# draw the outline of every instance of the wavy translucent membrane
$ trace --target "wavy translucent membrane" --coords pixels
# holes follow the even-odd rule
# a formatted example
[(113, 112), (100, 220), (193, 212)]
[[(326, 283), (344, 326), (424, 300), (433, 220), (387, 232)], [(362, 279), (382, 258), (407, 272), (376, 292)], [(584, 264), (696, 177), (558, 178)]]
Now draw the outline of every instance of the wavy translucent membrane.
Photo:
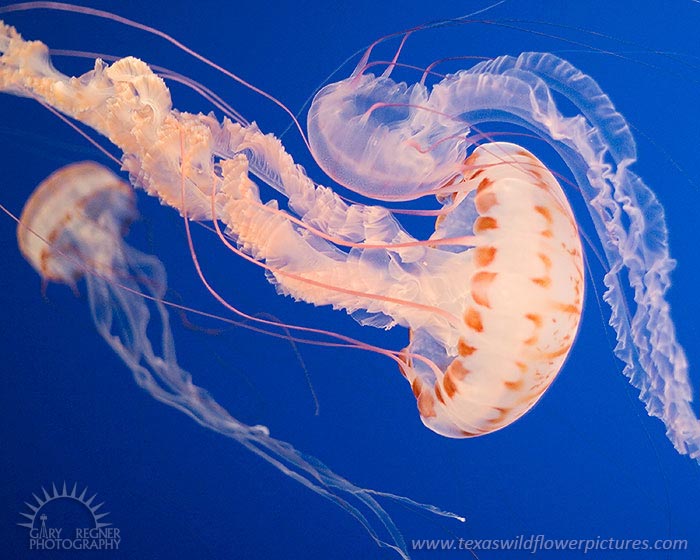
[[(259, 263), (278, 292), (312, 304), (344, 309), (362, 324), (383, 328), (400, 325), (410, 330), (410, 342), (398, 361), (416, 396), (422, 421), (431, 429), (450, 438), (487, 434), (510, 424), (535, 405), (562, 367), (578, 330), (584, 294), (583, 261), (577, 221), (557, 180), (532, 153), (512, 143), (492, 142), (478, 128), (483, 123), (507, 123), (525, 128), (552, 146), (570, 168), (593, 221), (608, 267), (604, 280), (618, 342), (615, 352), (650, 413), (661, 418), (677, 451), (700, 458), (700, 424), (690, 405), (692, 398), (685, 355), (676, 338), (665, 296), (674, 262), (669, 256), (664, 213), (653, 192), (632, 170), (637, 150), (627, 122), (594, 80), (552, 53), (529, 53), (486, 60), (428, 86), (393, 82), (390, 68), (379, 77), (368, 72), (371, 47), (349, 78), (325, 87), (316, 96), (308, 113), (308, 146), (320, 166), (339, 184), (377, 201), (410, 200), (434, 194), (442, 204), (433, 234), (426, 240), (414, 239), (385, 206), (349, 203), (330, 189), (313, 182), (273, 135), (261, 133), (256, 124), (173, 110), (168, 87), (142, 61), (128, 57), (109, 65), (98, 59), (93, 70), (77, 79), (64, 76), (51, 66), (45, 44), (25, 41), (12, 27), (0, 29), (0, 90), (35, 99), (91, 127), (111, 140), (123, 152), (122, 164), (133, 183), (179, 211), (186, 218), (224, 223), (230, 240), (220, 237), (234, 251)], [(264, 202), (251, 175), (269, 185), (285, 198), (289, 212), (280, 210), (276, 200)]]
[[(167, 308), (163, 302), (167, 286), (165, 269), (157, 257), (145, 254), (128, 245), (123, 238), (128, 226), (137, 216), (133, 189), (108, 169), (91, 161), (70, 165), (58, 170), (38, 186), (27, 202), (20, 219), (17, 232), (20, 251), (46, 282), (56, 282), (74, 285), (84, 278), (93, 320), (99, 333), (132, 372), (137, 383), (156, 399), (187, 414), (203, 426), (233, 439), (289, 476), (320, 495), (334, 502), (357, 518), (379, 544), (393, 548), (403, 556), (408, 556), (405, 544), (393, 521), (376, 500), (377, 496), (387, 497), (432, 513), (461, 519), (455, 515), (409, 499), (358, 487), (333, 472), (316, 458), (303, 454), (290, 445), (271, 436), (267, 427), (261, 425), (249, 426), (239, 421), (218, 404), (208, 392), (194, 384), (191, 375), (178, 364)], [(158, 323), (160, 352), (155, 351), (146, 333)], [(380, 535), (383, 529), (390, 539), (385, 542)]]
[[(516, 57), (504, 56), (478, 63), (470, 69), (447, 76), (429, 89), (422, 81), (410, 86), (392, 81), (389, 70), (379, 77), (365, 72), (368, 54), (349, 78), (327, 86), (316, 94), (308, 114), (309, 144), (318, 164), (340, 184), (362, 195), (388, 200), (411, 200), (431, 193), (440, 194), (457, 178), (471, 178), (489, 175), (463, 155), (477, 144), (467, 136), (483, 123), (508, 123), (525, 128), (550, 144), (570, 169), (586, 202), (607, 261), (604, 299), (612, 309), (610, 323), (617, 335), (615, 353), (625, 364), (624, 373), (638, 390), (649, 414), (660, 418), (666, 426), (668, 436), (678, 451), (700, 460), (700, 423), (690, 404), (693, 398), (685, 352), (677, 340), (666, 296), (675, 262), (670, 256), (664, 212), (654, 193), (631, 168), (637, 159), (636, 144), (628, 124), (594, 80), (563, 59), (548, 53), (524, 53)], [(486, 225), (491, 228), (505, 226), (504, 244), (515, 252), (525, 245), (531, 249), (528, 263), (551, 253), (536, 251), (529, 240), (523, 241), (516, 225), (528, 209), (514, 206), (504, 220)], [(478, 263), (500, 264), (490, 256), (504, 254), (496, 244), (485, 246), (477, 242), (474, 251), (476, 265), (461, 277), (471, 279), (471, 296), (482, 292), (485, 279)], [(452, 228), (444, 235), (458, 235), (476, 214), (467, 203), (464, 214), (453, 212)], [(450, 370), (454, 362), (445, 371), (448, 393), (460, 393), (451, 378), (473, 379), (473, 368)], [(579, 248), (558, 233), (554, 237), (569, 254)], [(510, 259), (506, 269), (523, 271), (522, 253)], [(474, 204), (479, 217), (474, 223), (474, 233), (484, 226), (478, 193)], [(524, 315), (533, 321), (535, 329), (549, 322), (549, 316), (534, 318), (531, 311)], [(578, 111), (566, 117), (559, 108), (561, 98)], [(490, 205), (508, 211), (492, 187)], [(528, 297), (511, 289), (508, 294), (519, 303)], [(562, 352), (556, 348), (544, 352), (545, 359)], [(561, 309), (569, 303), (561, 297), (553, 303)], [(634, 300), (625, 297), (625, 285), (633, 290)], [(500, 346), (504, 338), (493, 335), (490, 342)], [(465, 321), (471, 318), (481, 327), (469, 307)], [(476, 354), (472, 344), (461, 353)], [(508, 411), (498, 408), (500, 422)], [(438, 223), (435, 235), (439, 237), (443, 226)], [(505, 384), (519, 383), (518, 379), (508, 378)], [(474, 151), (472, 157), (480, 156), (481, 146)], [(579, 311), (579, 299), (570, 310)], [(511, 162), (501, 155), (501, 164)], [(560, 339), (570, 340), (568, 332)], [(513, 311), (520, 309), (511, 301)]]

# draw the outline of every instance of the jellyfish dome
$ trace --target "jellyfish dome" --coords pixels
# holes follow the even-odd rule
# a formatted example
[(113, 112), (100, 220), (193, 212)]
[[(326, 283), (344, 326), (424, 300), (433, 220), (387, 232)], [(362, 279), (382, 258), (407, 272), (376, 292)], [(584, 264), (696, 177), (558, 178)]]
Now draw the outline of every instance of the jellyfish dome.
[[(435, 339), (436, 332), (424, 328), (413, 330), (407, 355), (428, 355), (444, 368), (444, 375), (438, 377), (424, 362), (408, 359), (403, 370), (415, 394), (423, 422), (434, 431), (450, 437), (472, 437), (489, 433), (509, 425), (531, 408), (551, 385), (573, 345), (582, 313), (584, 288), (582, 248), (573, 212), (561, 188), (552, 175), (531, 153), (514, 144), (495, 142), (478, 147), (464, 164), (471, 171), (464, 183), (453, 186), (474, 195), (461, 203), (477, 211), (473, 227), (475, 249), (465, 254), (470, 257), (463, 270), (467, 279), (465, 292), (454, 287), (455, 307), (451, 310), (464, 320), (457, 342), (440, 348)], [(434, 238), (439, 239), (452, 224), (447, 218), (439, 224)]]
[(436, 87), (430, 91), (421, 83), (410, 85), (395, 82), (388, 76), (377, 77), (372, 74), (359, 74), (326, 86), (317, 93), (308, 113), (307, 123), (310, 148), (317, 163), (328, 175), (341, 185), (362, 195), (380, 200), (409, 200), (429, 194), (460, 173), (462, 163), (466, 156), (468, 124), (443, 112), (444, 88)]
[(92, 162), (83, 162), (67, 166), (55, 172), (40, 184), (29, 199), (22, 212), (17, 233), (19, 248), (23, 255), (45, 280), (72, 284), (85, 274), (85, 266), (96, 273), (111, 273), (115, 251), (115, 240), (120, 240), (127, 227), (137, 216), (134, 191), (131, 187), (107, 168)]

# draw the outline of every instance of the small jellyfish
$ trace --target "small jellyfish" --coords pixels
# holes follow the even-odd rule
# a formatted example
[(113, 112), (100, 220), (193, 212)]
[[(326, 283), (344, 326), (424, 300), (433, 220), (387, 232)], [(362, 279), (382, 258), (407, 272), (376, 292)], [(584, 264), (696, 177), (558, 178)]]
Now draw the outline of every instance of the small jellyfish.
[[(20, 251), (45, 282), (65, 283), (75, 288), (80, 280), (84, 280), (93, 319), (98, 332), (132, 372), (137, 384), (158, 400), (183, 412), (205, 427), (236, 441), (293, 479), (347, 511), (363, 525), (378, 545), (393, 549), (403, 557), (408, 559), (408, 550), (401, 534), (390, 516), (377, 501), (378, 497), (392, 500), (439, 515), (462, 520), (459, 516), (404, 497), (359, 487), (335, 473), (318, 460), (271, 436), (266, 426), (243, 424), (226, 411), (208, 392), (194, 384), (191, 375), (179, 365), (164, 298), (167, 286), (165, 269), (159, 259), (129, 246), (123, 239), (129, 225), (137, 216), (134, 190), (108, 169), (95, 163), (84, 162), (70, 165), (58, 170), (39, 185), (26, 204), (19, 221), (17, 232)], [(154, 349), (148, 337), (156, 328), (160, 331), (160, 353)]]

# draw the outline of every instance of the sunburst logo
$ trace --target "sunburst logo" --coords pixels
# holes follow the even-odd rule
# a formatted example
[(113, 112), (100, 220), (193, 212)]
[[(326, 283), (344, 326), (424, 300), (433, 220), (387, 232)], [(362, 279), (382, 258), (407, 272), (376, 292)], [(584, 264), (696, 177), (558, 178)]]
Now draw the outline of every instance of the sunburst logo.
[[(34, 500), (25, 502), (28, 510), (19, 513), (25, 519), (17, 525), (29, 529), (29, 548), (37, 550), (96, 550), (100, 549), (111, 550), (118, 549), (121, 539), (120, 530), (105, 518), (110, 514), (102, 510), (104, 503), (99, 501), (96, 494), (89, 495), (87, 486), (79, 492), (76, 483), (69, 492), (64, 481), (61, 491), (53, 483), (49, 492), (43, 486), (39, 494), (32, 494)], [(77, 507), (81, 512), (72, 511)]]

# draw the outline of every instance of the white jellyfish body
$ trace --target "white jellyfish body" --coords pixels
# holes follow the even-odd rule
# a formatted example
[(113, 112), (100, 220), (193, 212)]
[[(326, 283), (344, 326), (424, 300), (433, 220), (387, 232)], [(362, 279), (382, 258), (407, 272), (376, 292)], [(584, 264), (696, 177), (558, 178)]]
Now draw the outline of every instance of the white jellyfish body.
[(115, 246), (121, 246), (121, 233), (137, 215), (133, 190), (113, 173), (102, 166), (89, 161), (64, 167), (50, 176), (37, 188), (24, 207), (17, 232), (20, 251), (45, 281), (73, 284), (86, 273), (86, 268), (96, 273), (111, 277), (117, 264), (115, 260), (122, 256)]
[[(563, 191), (549, 171), (529, 152), (514, 144), (491, 143), (478, 147), (464, 164), (471, 170), (464, 183), (453, 185), (475, 195), (464, 204), (473, 203), (477, 216), (473, 228), (475, 239), (461, 289), (453, 289), (456, 312), (462, 317), (463, 323), (455, 347), (444, 347), (444, 354), (439, 360), (445, 374), (438, 376), (423, 363), (408, 358), (403, 373), (411, 384), (423, 422), (434, 431), (450, 437), (479, 436), (509, 425), (533, 406), (545, 392), (561, 369), (575, 338), (583, 309), (584, 283), (582, 251), (576, 221)], [(406, 355), (420, 354), (431, 333), (420, 330), (412, 334)]]
[(336, 182), (362, 195), (380, 200), (409, 200), (429, 194), (459, 174), (466, 155), (468, 126), (463, 120), (442, 113), (439, 105), (440, 91), (438, 86), (431, 92), (422, 84), (395, 83), (390, 77), (359, 74), (322, 88), (316, 95), (309, 110), (307, 121), (310, 148), (317, 163)]

